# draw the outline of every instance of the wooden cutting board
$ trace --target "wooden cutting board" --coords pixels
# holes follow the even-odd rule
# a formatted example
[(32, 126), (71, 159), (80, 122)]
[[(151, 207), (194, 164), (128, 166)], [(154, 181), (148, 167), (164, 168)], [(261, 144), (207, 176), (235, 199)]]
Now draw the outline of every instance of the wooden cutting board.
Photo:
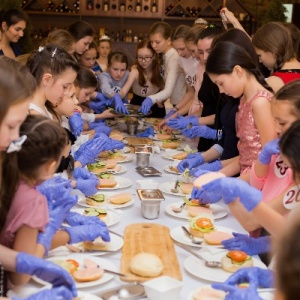
[(163, 272), (158, 276), (167, 275), (182, 281), (182, 277), (180, 268), (175, 250), (173, 241), (170, 236), (169, 228), (162, 225), (149, 223), (141, 223), (139, 224), (131, 224), (126, 227), (124, 237), (124, 245), (122, 249), (121, 268), (121, 273), (127, 274), (127, 277), (119, 277), (124, 281), (129, 281), (127, 282), (136, 281), (141, 282), (154, 278), (152, 277), (146, 277), (138, 276), (132, 273), (131, 272), (129, 266), (131, 260), (133, 256), (141, 252), (148, 252), (157, 255), (162, 261), (164, 267)]

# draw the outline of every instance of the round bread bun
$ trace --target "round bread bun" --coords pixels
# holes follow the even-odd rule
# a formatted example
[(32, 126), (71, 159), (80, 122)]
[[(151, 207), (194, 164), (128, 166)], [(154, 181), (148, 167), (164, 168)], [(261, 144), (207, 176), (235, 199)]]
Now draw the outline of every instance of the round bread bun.
[(232, 259), (227, 256), (227, 254), (221, 259), (222, 267), (223, 269), (228, 272), (233, 273), (242, 268), (248, 267), (252, 267), (253, 265), (253, 261), (252, 257), (250, 257), (242, 263), (233, 263)]
[(192, 191), (193, 187), (193, 183), (189, 182), (190, 183), (185, 183), (181, 182), (180, 184), (179, 182), (179, 186), (183, 194), (190, 194)]
[(226, 296), (226, 294), (224, 291), (218, 290), (211, 288), (213, 287), (202, 287), (196, 290), (193, 294), (193, 300), (224, 300)]
[(213, 232), (205, 233), (203, 237), (205, 242), (208, 244), (213, 245), (221, 245), (221, 243), (224, 239), (225, 240), (232, 238), (233, 236), (229, 233), (218, 231), (211, 231)]
[(103, 241), (101, 237), (99, 237), (94, 240), (95, 241), (87, 241), (83, 242), (83, 246), (85, 251), (103, 250), (105, 250), (107, 246), (108, 243), (104, 241)]
[(162, 145), (163, 148), (168, 149), (177, 149), (179, 147), (180, 143), (178, 140), (178, 142), (176, 141), (164, 141)]
[(186, 158), (188, 154), (187, 152), (180, 152), (172, 156), (173, 159), (182, 160)]
[(87, 205), (92, 206), (99, 206), (103, 204), (104, 202), (104, 201), (102, 202), (96, 201), (90, 198), (86, 198), (85, 201)]
[(195, 187), (199, 188), (204, 185), (210, 182), (219, 178), (226, 177), (223, 173), (217, 172), (209, 172), (195, 179), (193, 183)]
[(162, 140), (166, 140), (170, 139), (172, 135), (170, 134), (162, 134), (160, 133), (156, 135), (157, 139)]
[(191, 234), (195, 237), (203, 238), (204, 234), (204, 232), (202, 232), (191, 227), (189, 227), (189, 230)]
[(104, 272), (102, 269), (98, 268), (85, 268), (77, 270), (72, 274), (72, 275), (75, 280), (79, 282), (86, 282), (95, 281), (99, 279), (103, 276)]
[(132, 197), (131, 193), (121, 193), (119, 194), (113, 195), (108, 197), (108, 199), (111, 203), (116, 204), (123, 204), (129, 202), (132, 198)]
[(199, 215), (203, 213), (209, 214), (213, 214), (212, 210), (210, 208), (199, 206), (186, 206), (187, 212), (190, 217), (194, 217)]
[(100, 179), (100, 184), (96, 187), (101, 188), (111, 188), (117, 185), (117, 183), (115, 179), (114, 178), (111, 178), (107, 179)]
[(111, 138), (115, 140), (122, 141), (124, 137), (124, 135), (122, 133), (118, 132), (110, 132), (112, 133), (108, 136)]
[(163, 265), (161, 260), (157, 255), (150, 253), (145, 252), (141, 252), (137, 254), (131, 259), (129, 267), (131, 271), (131, 272), (139, 276), (148, 277), (152, 277), (157, 276), (161, 274), (163, 270)]

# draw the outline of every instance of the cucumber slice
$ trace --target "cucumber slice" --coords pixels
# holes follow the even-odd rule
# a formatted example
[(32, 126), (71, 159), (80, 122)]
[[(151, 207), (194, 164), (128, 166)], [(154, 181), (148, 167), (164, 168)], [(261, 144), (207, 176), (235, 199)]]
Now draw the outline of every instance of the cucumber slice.
[(90, 216), (99, 216), (99, 213), (96, 211), (92, 211), (90, 212), (89, 212), (85, 215)]
[(103, 215), (107, 214), (107, 211), (104, 209), (99, 208), (95, 210), (100, 214)]
[(87, 213), (95, 211), (95, 209), (93, 208), (86, 208), (85, 211), (85, 213)]

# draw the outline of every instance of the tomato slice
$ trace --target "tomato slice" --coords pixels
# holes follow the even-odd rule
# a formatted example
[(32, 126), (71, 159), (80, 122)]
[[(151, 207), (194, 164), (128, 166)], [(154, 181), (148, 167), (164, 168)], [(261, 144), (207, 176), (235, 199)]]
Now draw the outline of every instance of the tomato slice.
[(76, 260), (70, 259), (65, 260), (76, 268), (80, 267), (79, 266), (79, 264)]
[(247, 258), (247, 254), (245, 252), (241, 251), (229, 251), (227, 255), (230, 258), (234, 261), (237, 262), (242, 262), (246, 260)]
[(213, 226), (213, 225), (210, 219), (208, 218), (200, 218), (196, 221), (196, 225), (201, 228), (209, 228)]
[(190, 200), (191, 203), (199, 205), (199, 201), (197, 199), (194, 199)]

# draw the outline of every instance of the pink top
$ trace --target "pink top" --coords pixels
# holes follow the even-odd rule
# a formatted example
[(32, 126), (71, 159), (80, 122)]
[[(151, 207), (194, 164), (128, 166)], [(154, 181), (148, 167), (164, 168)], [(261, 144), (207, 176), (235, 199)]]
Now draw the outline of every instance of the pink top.
[(253, 98), (246, 102), (241, 100), (236, 117), (237, 137), (239, 138), (238, 147), (240, 157), (239, 164), (240, 162), (241, 173), (249, 171), (254, 161), (257, 159), (259, 151), (261, 150), (261, 145), (259, 133), (254, 120), (252, 108), (252, 104), (256, 99), (260, 97), (264, 97), (270, 101), (272, 97), (272, 93), (265, 91), (259, 91)]
[(13, 200), (6, 219), (5, 225), (0, 235), (0, 244), (12, 248), (15, 238), (17, 232), (24, 224), (32, 228), (36, 228), (40, 231), (44, 231), (46, 225), (49, 221), (48, 207), (46, 198), (38, 191), (35, 188), (31, 187), (24, 182), (21, 182), (18, 188)]

